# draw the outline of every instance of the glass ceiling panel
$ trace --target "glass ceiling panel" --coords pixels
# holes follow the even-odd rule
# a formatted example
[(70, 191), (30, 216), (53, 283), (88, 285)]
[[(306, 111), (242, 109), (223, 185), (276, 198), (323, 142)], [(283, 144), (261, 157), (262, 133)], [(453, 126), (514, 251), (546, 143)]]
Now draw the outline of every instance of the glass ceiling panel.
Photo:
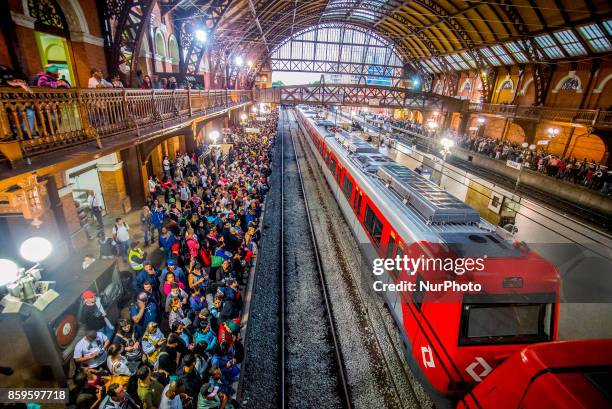
[(587, 53), (586, 49), (582, 45), (579, 40), (576, 36), (573, 31), (568, 29), (569, 30), (565, 30), (553, 33), (555, 37), (567, 53), (572, 56), (586, 55)]
[(535, 39), (538, 44), (549, 58), (555, 59), (558, 58), (562, 58), (565, 56), (561, 50), (555, 43), (551, 36), (547, 34), (543, 34), (545, 35), (536, 36)]
[(445, 55), (444, 57), (445, 59), (449, 64), (454, 69), (458, 71), (462, 69), (461, 68), (455, 61), (454, 58), (450, 55)]
[(528, 59), (525, 54), (521, 48), (517, 43), (513, 42), (509, 42), (505, 44), (506, 47), (515, 59), (517, 61), (521, 63), (527, 63)]
[(471, 67), (463, 60), (459, 54), (453, 54), (452, 56), (457, 63), (462, 69), (467, 70)]
[(593, 51), (598, 53), (612, 51), (612, 45), (604, 33), (601, 29), (597, 24), (590, 24), (578, 28), (578, 30), (583, 37), (587, 42)]
[(476, 68), (476, 64), (473, 58), (469, 52), (465, 51), (461, 53), (461, 55), (466, 62), (473, 68)]
[(496, 66), (502, 65), (502, 63), (498, 60), (490, 49), (485, 47), (486, 48), (482, 48), (479, 50), (489, 63)]
[(490, 47), (495, 54), (504, 64), (508, 65), (512, 65), (514, 62), (511, 57), (507, 54), (506, 50), (500, 45)]

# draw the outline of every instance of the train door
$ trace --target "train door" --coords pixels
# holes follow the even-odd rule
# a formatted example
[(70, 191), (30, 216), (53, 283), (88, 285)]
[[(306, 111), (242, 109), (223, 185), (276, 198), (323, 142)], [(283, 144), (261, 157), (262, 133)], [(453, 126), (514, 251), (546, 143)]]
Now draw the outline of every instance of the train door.
[[(390, 231), (386, 247), (385, 258), (388, 259), (395, 259), (398, 254), (402, 254), (403, 250), (403, 244), (397, 237), (394, 231)], [(402, 300), (402, 293), (398, 292), (390, 292), (389, 301), (389, 306), (398, 323), (403, 321)], [(402, 279), (400, 269), (394, 269), (389, 272), (389, 276), (388, 283), (400, 283)]]

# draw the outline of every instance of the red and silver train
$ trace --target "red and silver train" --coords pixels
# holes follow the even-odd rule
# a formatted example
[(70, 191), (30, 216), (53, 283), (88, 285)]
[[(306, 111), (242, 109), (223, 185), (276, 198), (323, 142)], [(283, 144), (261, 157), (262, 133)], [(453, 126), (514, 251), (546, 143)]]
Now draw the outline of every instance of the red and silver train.
[[(470, 395), (472, 390), (511, 355), (534, 343), (557, 340), (560, 281), (556, 267), (524, 246), (515, 245), (502, 237), (495, 227), (481, 219), (476, 211), (412, 170), (394, 162), (360, 139), (347, 133), (330, 133), (325, 129), (330, 125), (314, 118), (314, 112), (298, 107), (295, 111), (297, 120), (326, 177), (347, 220), (360, 244), (374, 249), (374, 257), (389, 258), (406, 255), (412, 258), (481, 258), (485, 268), (460, 275), (443, 271), (430, 271), (414, 274), (396, 270), (375, 278), (388, 283), (415, 282), (415, 291), (382, 292), (399, 327), (411, 369), (439, 407), (451, 407)], [(435, 291), (421, 288), (421, 282), (444, 283), (450, 280), (459, 284), (480, 284), (481, 291)], [(469, 407), (480, 407), (475, 398), (469, 402)]]

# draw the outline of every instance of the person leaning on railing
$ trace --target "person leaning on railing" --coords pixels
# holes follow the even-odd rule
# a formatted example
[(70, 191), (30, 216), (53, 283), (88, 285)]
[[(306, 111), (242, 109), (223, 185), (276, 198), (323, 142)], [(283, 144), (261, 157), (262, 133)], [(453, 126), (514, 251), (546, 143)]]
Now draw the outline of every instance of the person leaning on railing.
[(47, 64), (45, 67), (45, 71), (38, 73), (35, 78), (35, 85), (39, 87), (55, 88), (70, 88), (70, 84), (63, 80), (59, 78), (59, 66), (55, 64)]

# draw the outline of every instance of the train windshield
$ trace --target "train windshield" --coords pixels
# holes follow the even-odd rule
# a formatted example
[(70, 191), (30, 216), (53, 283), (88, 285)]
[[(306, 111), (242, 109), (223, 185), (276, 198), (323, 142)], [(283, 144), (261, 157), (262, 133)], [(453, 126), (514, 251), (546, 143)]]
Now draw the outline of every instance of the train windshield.
[(540, 342), (552, 340), (553, 303), (529, 302), (513, 303), (483, 303), (473, 302), (478, 300), (470, 300), (471, 302), (463, 304), (461, 319), (460, 345), (472, 345)]

